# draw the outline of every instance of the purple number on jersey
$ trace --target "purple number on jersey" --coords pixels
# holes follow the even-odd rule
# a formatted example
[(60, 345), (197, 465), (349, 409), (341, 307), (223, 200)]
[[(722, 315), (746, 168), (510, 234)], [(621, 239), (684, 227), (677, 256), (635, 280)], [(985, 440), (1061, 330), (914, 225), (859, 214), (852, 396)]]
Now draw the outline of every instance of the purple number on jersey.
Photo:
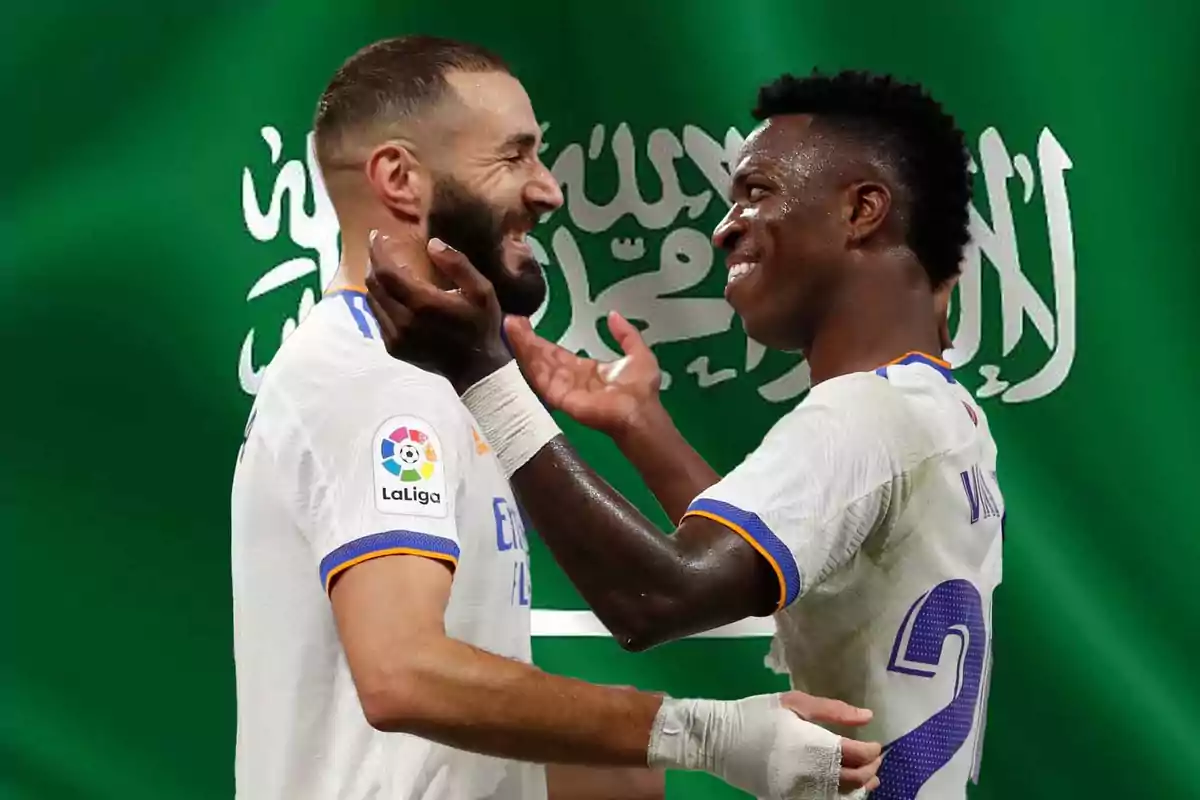
[[(953, 697), (947, 705), (916, 728), (886, 746), (883, 762), (878, 774), (882, 785), (871, 795), (878, 800), (914, 800), (923, 785), (957, 753), (969, 736), (973, 724), (988, 644), (980, 592), (969, 581), (959, 579), (943, 582), (917, 600), (907, 612), (896, 638), (888, 667), (889, 671), (925, 678), (935, 676), (945, 641), (950, 635), (959, 637), (962, 645)], [(907, 632), (907, 645), (900, 651)]]

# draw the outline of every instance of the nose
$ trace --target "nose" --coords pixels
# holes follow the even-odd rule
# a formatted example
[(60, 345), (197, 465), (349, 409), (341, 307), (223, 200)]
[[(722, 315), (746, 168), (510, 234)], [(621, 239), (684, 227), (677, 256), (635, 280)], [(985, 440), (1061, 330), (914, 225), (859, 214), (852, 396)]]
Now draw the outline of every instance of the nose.
[(744, 233), (745, 226), (740, 205), (735, 203), (715, 228), (712, 237), (712, 242), (715, 248), (726, 251), (731, 250), (739, 237)]
[(564, 201), (563, 195), (558, 181), (551, 171), (538, 159), (534, 174), (526, 185), (525, 194), (527, 205), (541, 213), (552, 211), (562, 206)]

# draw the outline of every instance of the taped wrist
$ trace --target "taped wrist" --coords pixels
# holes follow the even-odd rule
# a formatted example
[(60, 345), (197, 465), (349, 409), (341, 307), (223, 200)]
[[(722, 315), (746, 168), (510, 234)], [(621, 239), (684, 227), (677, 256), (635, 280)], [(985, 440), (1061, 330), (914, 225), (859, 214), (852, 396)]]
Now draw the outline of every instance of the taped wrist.
[(510, 362), (476, 383), (463, 393), (461, 399), (473, 416), (496, 455), (507, 480), (546, 444), (561, 433), (553, 418), (524, 379), (515, 360)]
[(833, 800), (837, 799), (841, 759), (840, 738), (821, 727), (803, 720), (782, 706), (779, 695), (761, 695), (734, 701), (664, 699), (652, 728), (647, 754), (648, 766), (685, 770), (701, 770), (714, 775), (758, 798), (802, 798), (806, 800)]
[(648, 766), (682, 770), (714, 772), (713, 752), (716, 748), (712, 731), (713, 720), (717, 717), (716, 701), (688, 699), (682, 700), (666, 697), (655, 719), (648, 748)]

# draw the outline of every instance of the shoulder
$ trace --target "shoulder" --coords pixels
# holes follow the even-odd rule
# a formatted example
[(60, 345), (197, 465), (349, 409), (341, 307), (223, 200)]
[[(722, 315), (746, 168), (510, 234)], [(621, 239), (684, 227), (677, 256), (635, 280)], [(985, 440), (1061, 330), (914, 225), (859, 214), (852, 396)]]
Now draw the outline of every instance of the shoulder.
[(839, 435), (859, 431), (872, 435), (901, 425), (911, 417), (912, 411), (903, 394), (887, 380), (872, 372), (846, 374), (823, 382), (814, 387), (807, 396), (780, 420), (782, 430), (810, 429), (813, 435)]
[(426, 422), (445, 436), (464, 424), (466, 411), (453, 387), (443, 377), (390, 357), (378, 336), (362, 335), (353, 316), (345, 318), (337, 297), (330, 297), (318, 304), (285, 341), (267, 369), (259, 395), (287, 408), (295, 422), (311, 433), (326, 431), (332, 436), (351, 436), (367, 427), (372, 431), (401, 416)]
[(970, 420), (950, 385), (940, 390), (925, 375), (913, 381), (909, 375), (897, 375), (889, 369), (887, 376), (876, 371), (846, 374), (818, 384), (805, 399), (781, 419), (764, 440), (763, 447), (774, 451), (782, 458), (793, 458), (798, 448), (830, 460), (877, 460), (889, 464), (892, 470), (904, 471), (923, 461), (955, 448), (963, 424), (970, 425)]
[(264, 375), (263, 387), (280, 390), (291, 396), (343, 405), (404, 388), (409, 395), (457, 401), (457, 394), (443, 377), (391, 357), (387, 352), (368, 311), (366, 328), (360, 331), (358, 319), (345, 308), (339, 295), (328, 297), (318, 304), (282, 345)]

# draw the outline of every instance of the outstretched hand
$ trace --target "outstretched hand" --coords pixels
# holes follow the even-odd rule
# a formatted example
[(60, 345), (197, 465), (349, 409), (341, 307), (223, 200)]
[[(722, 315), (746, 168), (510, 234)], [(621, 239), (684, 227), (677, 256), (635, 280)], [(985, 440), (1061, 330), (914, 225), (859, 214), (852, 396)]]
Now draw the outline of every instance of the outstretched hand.
[(500, 334), (501, 312), (491, 283), (478, 272), (464, 255), (437, 239), (430, 240), (427, 250), (431, 263), (453, 285), (452, 289), (443, 289), (421, 278), (397, 259), (391, 241), (385, 235), (373, 235), (370, 248), (370, 267), (366, 280), (369, 304), (379, 324), (386, 348), (392, 356), (446, 377), (460, 394), (476, 382), (511, 360)]
[(566, 413), (578, 422), (616, 437), (637, 423), (658, 404), (661, 374), (656, 358), (633, 325), (615, 312), (611, 312), (607, 320), (609, 329), (624, 354), (622, 358), (606, 363), (579, 356), (541, 337), (533, 331), (528, 319), (513, 316), (505, 320), (505, 328), (511, 348), (527, 380), (535, 391), (551, 406)]

